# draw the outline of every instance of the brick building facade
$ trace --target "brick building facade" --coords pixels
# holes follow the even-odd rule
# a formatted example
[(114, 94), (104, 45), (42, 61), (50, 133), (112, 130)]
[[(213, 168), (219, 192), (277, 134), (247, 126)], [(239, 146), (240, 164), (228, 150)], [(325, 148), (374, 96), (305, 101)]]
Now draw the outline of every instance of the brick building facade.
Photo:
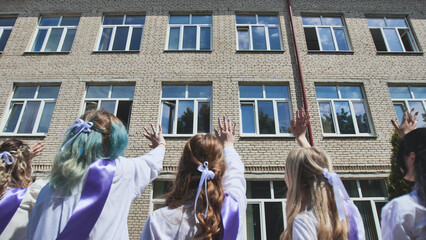
[[(17, 137), (32, 143), (40, 140), (47, 146), (42, 156), (34, 161), (35, 176), (47, 176), (54, 157), (60, 146), (64, 132), (90, 104), (99, 104), (102, 100), (95, 94), (90, 99), (89, 86), (100, 93), (99, 86), (108, 86), (109, 95), (103, 99), (106, 105), (115, 101), (115, 111), (131, 106), (128, 128), (130, 140), (125, 156), (138, 156), (148, 151), (147, 142), (142, 135), (144, 127), (151, 122), (169, 124), (171, 133), (166, 138), (168, 144), (163, 170), (154, 187), (150, 186), (132, 206), (129, 218), (129, 232), (132, 239), (137, 239), (148, 215), (161, 200), (159, 196), (173, 177), (184, 143), (205, 124), (207, 131), (211, 132), (218, 116), (226, 115), (238, 123), (236, 148), (245, 163), (248, 186), (247, 239), (274, 239), (284, 226), (281, 211), (284, 215), (283, 183), (285, 155), (298, 144), (287, 130), (288, 121), (298, 108), (303, 107), (303, 98), (295, 53), (287, 1), (201, 1), (191, 0), (161, 1), (107, 0), (100, 1), (0, 0), (0, 42), (5, 44), (0, 56), (0, 118), (2, 122), (1, 139)], [(396, 119), (400, 109), (409, 105), (424, 113), (426, 96), (425, 59), (422, 49), (426, 44), (426, 6), (423, 1), (336, 1), (292, 1), (294, 27), (299, 51), (315, 146), (325, 149), (333, 160), (336, 172), (340, 173), (362, 213), (366, 222), (368, 239), (378, 239), (380, 209), (386, 200), (385, 179), (390, 171), (391, 146), (389, 142), (392, 131), (389, 119)], [(184, 114), (176, 109), (179, 104), (189, 104), (195, 115), (192, 119), (193, 132), (187, 132), (178, 124)], [(191, 87), (211, 85), (211, 94), (191, 98)], [(117, 86), (134, 86), (134, 96), (113, 96)], [(40, 95), (44, 88), (49, 86), (60, 87), (58, 93), (45, 98)], [(177, 97), (173, 94), (181, 88), (175, 86), (184, 86), (186, 95)], [(25, 108), (30, 106), (39, 107), (32, 118)], [(202, 118), (200, 110), (205, 102), (210, 111)], [(17, 93), (35, 90), (38, 95), (28, 97)], [(24, 121), (30, 122), (30, 127), (21, 127)], [(173, 92), (166, 97), (167, 86)], [(137, 32), (143, 37), (139, 43)], [(129, 33), (127, 42), (122, 37)]]

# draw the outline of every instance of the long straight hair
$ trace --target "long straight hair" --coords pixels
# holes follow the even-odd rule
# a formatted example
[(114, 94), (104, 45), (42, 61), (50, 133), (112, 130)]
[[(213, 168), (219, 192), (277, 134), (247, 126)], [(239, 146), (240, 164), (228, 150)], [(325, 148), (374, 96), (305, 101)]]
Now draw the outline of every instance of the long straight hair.
[(287, 226), (280, 239), (290, 240), (293, 239), (292, 233), (294, 220), (302, 212), (311, 207), (314, 215), (318, 222), (318, 227), (317, 231), (318, 239), (322, 240), (335, 239), (348, 239), (348, 225), (347, 221), (339, 221), (336, 204), (332, 187), (323, 175), (324, 168), (331, 172), (332, 168), (331, 161), (327, 155), (318, 148), (313, 147), (309, 148), (300, 148), (294, 149), (289, 153), (286, 163), (286, 176), (288, 184), (288, 189), (286, 205), (286, 214)]
[(208, 181), (207, 192), (209, 207), (205, 219), (202, 214), (206, 206), (205, 192), (204, 187), (201, 189), (196, 208), (197, 212), (196, 214), (199, 221), (200, 228), (195, 237), (203, 237), (203, 239), (218, 239), (222, 227), (221, 218), (221, 210), (224, 199), (224, 193), (222, 185), (222, 178), (226, 168), (224, 157), (223, 147), (217, 138), (212, 135), (204, 135), (198, 134), (189, 139), (185, 146), (178, 166), (178, 171), (171, 192), (166, 195), (165, 205), (171, 208), (176, 208), (181, 206), (190, 200), (195, 200), (201, 173), (196, 169), (206, 161), (209, 163), (208, 168), (215, 173), (214, 179)]
[[(55, 158), (51, 175), (50, 185), (54, 191), (59, 191), (64, 194), (69, 194), (74, 187), (79, 183), (81, 179), (88, 170), (91, 163), (101, 158), (115, 160), (118, 156), (123, 154), (128, 142), (127, 130), (119, 119), (110, 113), (102, 110), (96, 111), (89, 111), (82, 115), (81, 120), (93, 122), (93, 126), (90, 133), (86, 133), (82, 132), (70, 143), (65, 146), (63, 150), (58, 152)], [(74, 136), (74, 132), (70, 131), (63, 141), (62, 145)]]
[(10, 165), (6, 164), (4, 160), (0, 159), (0, 198), (2, 198), (6, 191), (8, 187), (13, 188), (26, 188), (30, 185), (32, 181), (31, 176), (32, 171), (30, 155), (30, 150), (29, 146), (22, 141), (15, 139), (8, 139), (0, 145), (0, 153), (4, 151), (8, 151), (13, 157), (15, 161)]

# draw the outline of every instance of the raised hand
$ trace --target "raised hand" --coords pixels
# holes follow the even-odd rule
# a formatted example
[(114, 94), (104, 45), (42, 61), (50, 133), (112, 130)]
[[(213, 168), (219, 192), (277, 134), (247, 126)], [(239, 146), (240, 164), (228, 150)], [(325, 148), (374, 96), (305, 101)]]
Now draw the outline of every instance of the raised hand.
[(417, 124), (417, 118), (418, 112), (415, 112), (414, 114), (414, 108), (412, 108), (410, 112), (411, 113), (408, 113), (408, 109), (404, 110), (404, 112), (402, 120), (399, 126), (398, 125), (392, 118), (391, 122), (395, 129), (397, 133), (401, 138), (413, 130), (414, 130)]
[(145, 126), (144, 129), (147, 132), (142, 134), (151, 142), (151, 143), (147, 145), (151, 148), (155, 148), (159, 146), (165, 149), (166, 147), (166, 142), (162, 134), (162, 129), (160, 124), (158, 134), (156, 131), (153, 124), (151, 122), (150, 125), (152, 130), (152, 134)]
[(311, 147), (311, 146), (306, 138), (306, 134), (308, 123), (309, 125), (310, 117), (308, 111), (304, 111), (303, 107), (299, 110), (296, 110), (295, 119), (290, 121), (291, 125), (291, 130), (294, 136), (298, 143), (301, 147)]
[(228, 117), (227, 121), (225, 116), (223, 116), (223, 119), (222, 123), (220, 117), (218, 118), (219, 132), (216, 128), (214, 129), (215, 133), (216, 136), (224, 147), (233, 147), (234, 143), (234, 139), (236, 127), (236, 123), (231, 124), (231, 121)]
[(32, 159), (36, 157), (41, 155), (43, 150), (45, 149), (45, 147), (43, 143), (39, 142), (37, 142), (37, 143), (31, 146), (30, 149), (30, 159)]

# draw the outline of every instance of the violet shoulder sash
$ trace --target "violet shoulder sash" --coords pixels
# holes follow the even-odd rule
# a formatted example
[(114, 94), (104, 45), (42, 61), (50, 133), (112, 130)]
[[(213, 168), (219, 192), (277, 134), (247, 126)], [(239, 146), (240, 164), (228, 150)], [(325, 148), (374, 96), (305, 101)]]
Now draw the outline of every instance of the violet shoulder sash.
[(15, 213), (19, 207), (27, 191), (27, 188), (21, 189), (23, 188), (12, 188), (8, 190), (0, 201), (0, 234), (2, 233), (9, 223), (13, 217)]
[(62, 232), (58, 235), (57, 240), (64, 240), (87, 239), (90, 233), (98, 219), (106, 202), (112, 183), (116, 168), (115, 160), (102, 159), (98, 159), (90, 165), (88, 175), (79, 201), (71, 217)]
[(239, 208), (238, 201), (230, 195), (227, 193), (225, 193), (225, 196), (221, 211), (223, 229), (221, 233), (220, 239), (223, 240), (234, 240), (237, 238), (239, 229)]

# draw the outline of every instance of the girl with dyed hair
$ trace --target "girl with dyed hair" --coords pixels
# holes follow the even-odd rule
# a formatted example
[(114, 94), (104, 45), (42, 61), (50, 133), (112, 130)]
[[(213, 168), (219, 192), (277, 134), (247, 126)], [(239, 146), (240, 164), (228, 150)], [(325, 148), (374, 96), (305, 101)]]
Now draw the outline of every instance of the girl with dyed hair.
[(131, 203), (139, 197), (151, 181), (157, 177), (162, 167), (166, 144), (160, 128), (158, 134), (151, 123), (152, 134), (145, 127), (145, 137), (151, 142), (150, 147), (154, 149), (142, 156), (135, 158), (128, 158), (122, 157), (128, 143), (127, 130), (120, 120), (110, 113), (101, 110), (87, 112), (72, 125), (62, 144), (61, 150), (57, 154), (53, 166), (50, 183), (41, 190), (32, 214), (28, 228), (28, 239), (44, 240), (57, 239), (128, 239), (127, 219)]
[(15, 139), (8, 139), (0, 145), (0, 231), (0, 240), (13, 239), (26, 239), (26, 232), (30, 214), (34, 206), (40, 190), (48, 181), (43, 180), (39, 180), (33, 183), (32, 176), (32, 162), (33, 158), (40, 155), (45, 146), (40, 142), (30, 147), (23, 141)]
[(311, 147), (305, 136), (306, 132), (307, 124), (309, 124), (309, 114), (304, 112), (302, 108), (300, 112), (296, 110), (296, 121), (291, 120), (291, 126), (293, 134), (301, 147), (292, 150), (288, 155), (285, 167), (285, 180), (288, 188), (286, 206), (286, 228), (281, 237), (281, 239), (289, 240), (294, 239), (319, 239), (323, 240), (336, 239), (347, 239), (351, 240), (360, 239), (365, 239), (364, 228), (363, 222), (360, 213), (349, 197), (338, 175), (333, 171), (331, 159), (321, 150), (315, 147)]
[(166, 195), (165, 207), (156, 210), (149, 216), (142, 233), (140, 240), (161, 239), (227, 239), (231, 240), (242, 239), (246, 208), (246, 182), (244, 178), (244, 166), (240, 157), (233, 147), (236, 123), (231, 131), (231, 122), (224, 117), (222, 123), (219, 118), (220, 132), (215, 130), (216, 136), (199, 134), (194, 136), (186, 143), (178, 165), (178, 171), (171, 192)]
[(407, 180), (416, 182), (412, 192), (394, 199), (385, 205), (382, 210), (381, 219), (381, 229), (382, 239), (396, 240), (415, 239), (426, 239), (426, 128), (419, 128), (415, 129), (417, 122), (417, 113), (414, 112), (412, 108), (409, 115), (406, 109), (400, 126), (393, 121), (392, 122), (398, 134), (402, 138), (397, 152), (396, 161), (402, 172)]

